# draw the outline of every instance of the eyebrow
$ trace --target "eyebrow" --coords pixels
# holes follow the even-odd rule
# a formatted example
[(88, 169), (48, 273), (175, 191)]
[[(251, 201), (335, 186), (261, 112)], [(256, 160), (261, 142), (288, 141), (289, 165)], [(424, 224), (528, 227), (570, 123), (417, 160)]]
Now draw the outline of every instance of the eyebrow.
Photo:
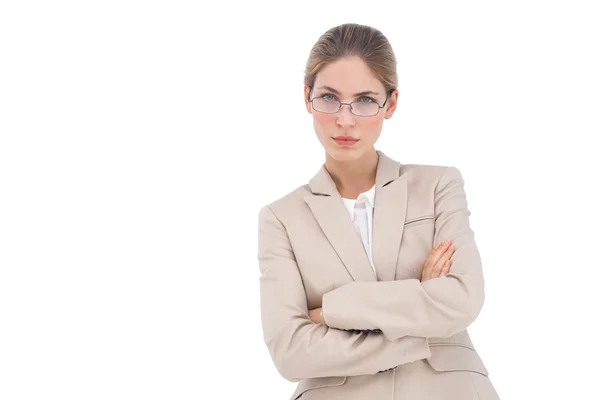
[[(374, 95), (379, 95), (379, 93), (368, 90), (369, 91), (365, 91), (358, 93), (354, 94), (354, 96)], [(329, 91), (335, 94), (340, 95), (341, 93), (337, 90), (328, 86), (322, 86), (316, 89), (324, 89)]]

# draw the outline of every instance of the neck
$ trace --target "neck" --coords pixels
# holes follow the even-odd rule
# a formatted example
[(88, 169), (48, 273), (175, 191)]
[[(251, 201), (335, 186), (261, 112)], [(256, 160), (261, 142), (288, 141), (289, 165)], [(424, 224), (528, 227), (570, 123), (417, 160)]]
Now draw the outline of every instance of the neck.
[(375, 150), (369, 152), (359, 159), (348, 161), (338, 161), (332, 158), (327, 153), (326, 158), (325, 166), (336, 185), (338, 191), (342, 197), (347, 198), (356, 199), (358, 195), (368, 190), (375, 184), (377, 168), (379, 157)]

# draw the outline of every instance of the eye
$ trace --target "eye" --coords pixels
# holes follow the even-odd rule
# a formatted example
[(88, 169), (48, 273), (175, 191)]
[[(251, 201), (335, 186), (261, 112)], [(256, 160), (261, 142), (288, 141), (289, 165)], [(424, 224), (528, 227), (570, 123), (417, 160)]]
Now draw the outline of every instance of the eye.
[[(369, 103), (374, 103), (377, 102), (373, 99), (369, 97), (365, 96), (364, 96), (359, 99), (360, 102)], [(364, 100), (366, 101), (363, 101)]]
[(327, 93), (320, 96), (320, 98), (327, 101), (331, 101), (335, 100), (335, 96), (331, 94)]

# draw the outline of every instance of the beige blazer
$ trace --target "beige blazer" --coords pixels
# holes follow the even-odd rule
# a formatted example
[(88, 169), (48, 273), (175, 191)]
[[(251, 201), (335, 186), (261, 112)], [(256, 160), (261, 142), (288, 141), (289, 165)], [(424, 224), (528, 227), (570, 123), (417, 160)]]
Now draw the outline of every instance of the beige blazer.
[[(324, 165), (309, 182), (262, 208), (259, 213), (258, 259), (260, 271), (261, 315), (264, 339), (277, 370), (287, 380), (299, 383), (291, 399), (428, 399), (499, 399), (466, 329), (479, 314), (484, 302), (484, 281), (480, 257), (469, 222), (469, 212), (462, 176), (455, 166), (403, 165), (378, 151), (372, 246), (375, 274), (339, 193)], [(423, 264), (434, 244), (450, 238), (456, 250), (450, 272), (445, 276), (422, 282), (420, 276)], [(308, 310), (322, 306), (325, 324), (315, 324), (308, 318)]]

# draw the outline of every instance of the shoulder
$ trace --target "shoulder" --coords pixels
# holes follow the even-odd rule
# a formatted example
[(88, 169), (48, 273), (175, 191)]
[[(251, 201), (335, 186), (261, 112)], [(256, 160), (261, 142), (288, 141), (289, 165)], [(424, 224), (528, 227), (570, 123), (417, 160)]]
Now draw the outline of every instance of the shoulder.
[(273, 217), (286, 215), (291, 211), (298, 210), (301, 208), (307, 207), (304, 198), (312, 193), (308, 184), (304, 184), (291, 191), (282, 195), (279, 197), (261, 206), (259, 213), (260, 217), (269, 215)]
[(420, 183), (429, 185), (433, 183), (436, 185), (443, 183), (447, 180), (458, 180), (462, 181), (462, 175), (460, 171), (456, 166), (448, 165), (418, 164), (402, 164), (401, 167), (400, 175), (406, 174), (409, 183), (416, 184)]

